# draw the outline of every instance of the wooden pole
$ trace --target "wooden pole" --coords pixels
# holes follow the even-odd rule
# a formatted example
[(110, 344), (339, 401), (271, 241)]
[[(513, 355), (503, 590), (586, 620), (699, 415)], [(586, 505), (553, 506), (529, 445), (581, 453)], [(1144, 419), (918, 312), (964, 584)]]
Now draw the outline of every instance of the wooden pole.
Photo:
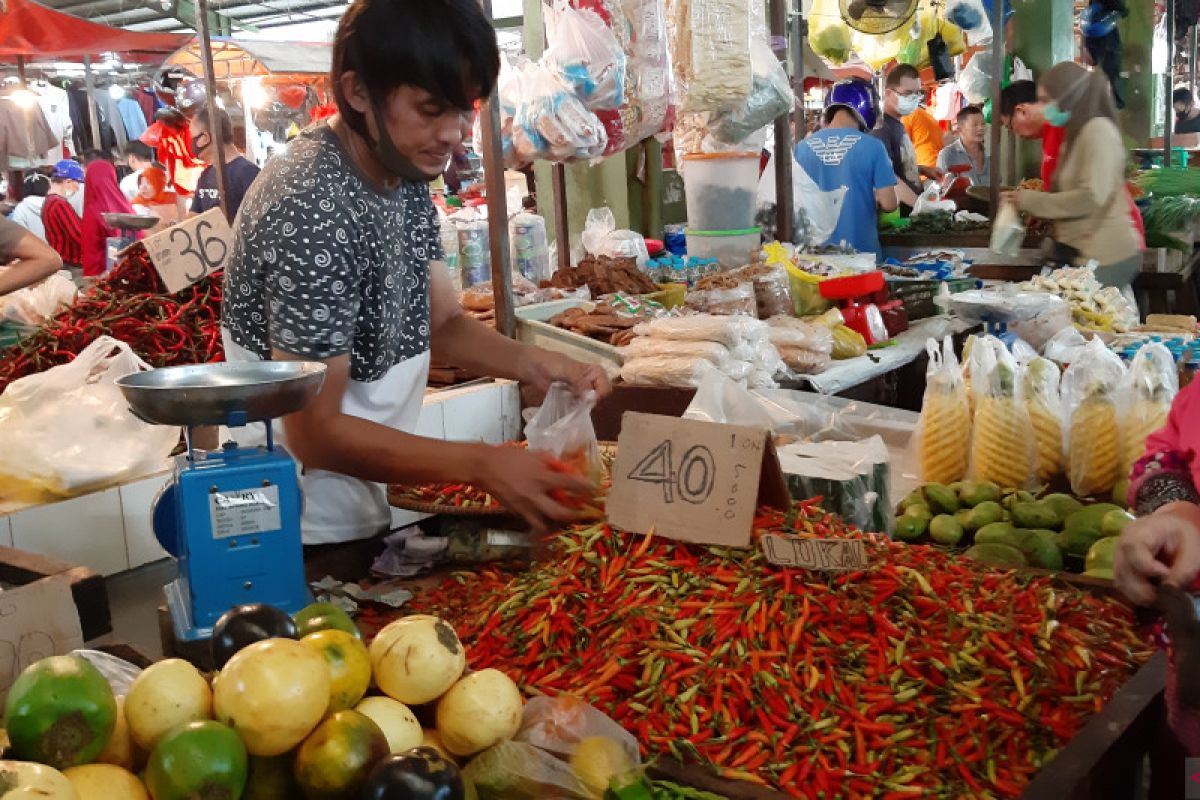
[(213, 167), (215, 171), (220, 208), (227, 218), (232, 222), (227, 191), (225, 155), (225, 144), (222, 139), (216, 102), (218, 98), (209, 22), (208, 0), (196, 0), (197, 25), (201, 48), (202, 64), (204, 71), (206, 94), (207, 99), (205, 111), (209, 136), (215, 147), (216, 157)]
[(1197, 25), (1192, 25), (1190, 33), (1189, 62), (1189, 88), (1194, 94), (1197, 77), (1197, 66), (1198, 46)]
[(1165, 109), (1163, 146), (1164, 152), (1164, 167), (1169, 168), (1172, 164), (1172, 147), (1174, 112), (1172, 98), (1174, 85), (1175, 65), (1175, 3), (1170, 1), (1166, 3), (1167, 65), (1164, 78), (1165, 88)]
[[(774, 122), (775, 151), (774, 156), (776, 187), (777, 239), (790, 243), (793, 239), (794, 217), (793, 172), (792, 108), (780, 115)], [(785, 72), (787, 68), (788, 16), (791, 0), (769, 0), (769, 13), (773, 48), (782, 42), (782, 50), (775, 53), (783, 63)]]
[[(493, 87), (492, 93), (480, 110), (480, 118), (491, 258), (491, 274), (495, 307), (495, 324), (498, 331), (511, 338), (516, 335), (515, 306), (513, 298), (508, 229), (507, 197), (502, 148), (500, 109), (497, 87)], [(491, 0), (480, 0), (480, 4), (488, 18), (492, 18)]]
[(565, 165), (555, 163), (552, 167), (552, 187), (554, 207), (555, 235), (557, 246), (557, 261), (559, 269), (569, 269), (571, 265), (570, 260), (570, 241), (565, 170)]
[(99, 114), (94, 95), (95, 91), (94, 76), (91, 67), (91, 56), (84, 56), (83, 60), (88, 111), (89, 111), (91, 136), (94, 148), (102, 148), (100, 132)]
[(1001, 0), (996, 0), (992, 4), (991, 22), (993, 33), (991, 52), (993, 69), (991, 89), (992, 117), (989, 142), (992, 171), (989, 194), (991, 213), (994, 220), (1000, 207), (1001, 176), (999, 166), (1001, 154), (1001, 127), (998, 123), (1001, 104), (1002, 83), (1004, 68), (1004, 18), (1003, 14), (1005, 3)]

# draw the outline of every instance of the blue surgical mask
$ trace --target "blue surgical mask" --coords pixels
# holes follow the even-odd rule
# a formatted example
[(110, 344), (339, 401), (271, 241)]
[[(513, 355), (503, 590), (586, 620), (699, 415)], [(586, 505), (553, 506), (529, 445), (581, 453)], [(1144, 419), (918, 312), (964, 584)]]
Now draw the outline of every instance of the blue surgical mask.
[(897, 104), (899, 112), (901, 116), (907, 116), (915, 112), (920, 107), (921, 97), (918, 95), (913, 95), (909, 96), (900, 96)]
[(1043, 109), (1043, 115), (1047, 123), (1054, 127), (1060, 128), (1064, 127), (1069, 123), (1071, 116), (1071, 112), (1060, 108), (1057, 103), (1052, 101), (1046, 104)]

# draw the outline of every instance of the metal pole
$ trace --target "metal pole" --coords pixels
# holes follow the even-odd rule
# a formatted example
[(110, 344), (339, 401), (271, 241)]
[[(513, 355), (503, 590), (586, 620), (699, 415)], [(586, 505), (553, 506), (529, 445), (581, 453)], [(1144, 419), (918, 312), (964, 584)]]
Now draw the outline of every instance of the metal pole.
[[(774, 124), (775, 146), (774, 160), (777, 197), (777, 238), (781, 241), (793, 241), (794, 210), (792, 153), (793, 147), (791, 128), (792, 114), (790, 110), (776, 118)], [(773, 49), (787, 72), (787, 44), (788, 10), (791, 0), (768, 0)]]
[(90, 128), (93, 147), (101, 148), (100, 126), (98, 108), (94, 98), (95, 88), (94, 77), (91, 67), (91, 56), (84, 56), (83, 59), (88, 110), (90, 119)]
[(196, 10), (198, 33), (200, 41), (207, 101), (205, 110), (210, 138), (216, 149), (216, 163), (211, 164), (215, 171), (220, 208), (227, 218), (232, 222), (232, 218), (229, 212), (226, 173), (225, 144), (222, 140), (216, 103), (217, 97), (217, 90), (209, 24), (208, 0), (196, 0)]
[(25, 57), (21, 55), (17, 55), (17, 67), (19, 87), (23, 89), (27, 87), (26, 68)]
[(993, 217), (999, 212), (1001, 184), (999, 164), (1001, 153), (1001, 127), (998, 123), (1001, 104), (1002, 83), (1004, 68), (1004, 23), (1003, 14), (1005, 3), (997, 0), (992, 5), (991, 23), (993, 32), (991, 52), (992, 56), (992, 74), (991, 97), (993, 121), (990, 127), (989, 145), (990, 149), (989, 157), (992, 162), (992, 176), (989, 194), (991, 213)]
[(1174, 112), (1172, 98), (1174, 84), (1175, 62), (1175, 2), (1166, 2), (1167, 66), (1164, 78), (1165, 94), (1164, 136), (1163, 140), (1164, 160), (1163, 164), (1166, 169), (1172, 166), (1172, 147)]
[(1189, 88), (1194, 94), (1197, 77), (1197, 64), (1198, 48), (1197, 25), (1192, 25), (1190, 33), (1189, 62)]
[(807, 124), (806, 111), (804, 103), (805, 96), (804, 85), (805, 74), (804, 53), (807, 31), (806, 27), (807, 23), (803, 15), (802, 6), (798, 7), (795, 0), (791, 0), (790, 7), (792, 23), (792, 34), (789, 38), (792, 48), (793, 78), (793, 86), (797, 96), (797, 106), (794, 110), (795, 126), (795, 140), (799, 141), (804, 138)]
[(570, 260), (570, 242), (565, 169), (564, 164), (553, 164), (552, 169), (552, 187), (554, 207), (555, 235), (557, 246), (558, 269), (569, 269), (571, 265)]

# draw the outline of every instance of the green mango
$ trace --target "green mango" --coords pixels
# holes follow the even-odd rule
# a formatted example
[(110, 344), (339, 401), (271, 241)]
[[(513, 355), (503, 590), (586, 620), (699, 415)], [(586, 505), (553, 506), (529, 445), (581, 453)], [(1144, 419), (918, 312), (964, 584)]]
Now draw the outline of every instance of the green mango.
[(1011, 512), (1015, 505), (1019, 503), (1032, 503), (1037, 499), (1032, 493), (1022, 490), (1018, 490), (1006, 496), (1002, 501), (1002, 505)]
[(1039, 529), (1058, 529), (1062, 524), (1063, 520), (1053, 507), (1037, 502), (1022, 502), (1013, 504), (1011, 511), (1013, 524), (1018, 528)]
[(894, 531), (894, 539), (903, 542), (913, 542), (921, 539), (924, 535), (930, 521), (916, 516), (905, 514), (896, 519)]
[(1112, 568), (1096, 568), (1098, 569), (1086, 570), (1083, 574), (1084, 576), (1112, 581), (1114, 577)]
[(1134, 516), (1127, 511), (1119, 510), (1114, 510), (1105, 514), (1101, 521), (1101, 531), (1104, 537), (1115, 537), (1120, 535), (1122, 531), (1128, 524), (1134, 520)]
[(983, 544), (977, 544), (965, 551), (964, 557), (997, 567), (1016, 568), (1028, 566), (1025, 557), (1018, 548), (1009, 545), (997, 543), (987, 543)]
[(916, 489), (908, 494), (899, 504), (899, 509), (900, 513), (904, 513), (911, 507), (915, 505), (925, 505), (926, 502), (920, 489)]
[(974, 539), (976, 544), (1003, 544), (1016, 547), (1015, 527), (1008, 522), (997, 522), (983, 526), (976, 531)]
[(923, 520), (926, 525), (934, 517), (933, 513), (927, 505), (913, 505), (906, 510), (902, 516), (913, 517), (917, 519)]
[(966, 508), (962, 508), (956, 512), (953, 516), (956, 522), (966, 530), (969, 523), (971, 514), (974, 509)]
[(961, 508), (957, 494), (946, 486), (934, 483), (926, 485), (923, 490), (926, 499), (931, 510), (941, 514), (952, 514)]
[(1085, 570), (1089, 571), (1100, 569), (1112, 570), (1116, 547), (1119, 540), (1116, 536), (1098, 539), (1087, 551), (1085, 562)]
[(951, 483), (947, 485), (947, 489), (948, 488), (957, 494), (962, 492), (962, 487), (969, 482), (963, 481), (957, 481)]
[(1029, 566), (1051, 570), (1062, 570), (1064, 561), (1063, 555), (1055, 541), (1056, 531), (1044, 529), (1019, 529), (1014, 532), (1014, 537), (1018, 548), (1026, 558)]
[(964, 505), (972, 508), (986, 502), (997, 502), (1000, 498), (1000, 492), (999, 487), (992, 483), (971, 483), (964, 485), (963, 489), (959, 494), (961, 501)]
[(1004, 521), (1004, 510), (997, 501), (983, 501), (970, 510), (964, 527), (967, 531), (974, 532), (988, 525), (999, 522)]
[(1108, 503), (1098, 503), (1084, 508), (1068, 516), (1065, 521), (1064, 530), (1091, 530), (1099, 534), (1102, 529), (1102, 524), (1104, 516), (1111, 511), (1118, 510), (1125, 510), (1118, 506)]
[(929, 532), (932, 539), (939, 544), (951, 546), (957, 545), (962, 539), (964, 535), (963, 527), (950, 515), (939, 515), (934, 518), (930, 524)]
[(1074, 497), (1068, 494), (1058, 493), (1046, 495), (1040, 502), (1045, 506), (1053, 509), (1060, 519), (1065, 521), (1067, 517), (1084, 508), (1084, 504)]
[(1128, 507), (1128, 494), (1130, 483), (1129, 478), (1123, 478), (1117, 482), (1113, 489), (1112, 496), (1112, 502), (1124, 508)]
[(1094, 530), (1083, 528), (1068, 528), (1055, 535), (1055, 543), (1064, 554), (1084, 557), (1094, 543), (1103, 538), (1098, 530)]

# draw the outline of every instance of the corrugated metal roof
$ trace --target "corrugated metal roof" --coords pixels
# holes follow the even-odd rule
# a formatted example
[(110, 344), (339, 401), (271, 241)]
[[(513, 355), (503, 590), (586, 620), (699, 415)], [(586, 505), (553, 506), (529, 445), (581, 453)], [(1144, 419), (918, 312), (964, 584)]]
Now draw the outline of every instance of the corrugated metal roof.
[[(79, 17), (108, 25), (138, 31), (194, 32), (194, 4), (189, 0), (40, 0), (44, 5)], [(271, 28), (303, 22), (338, 19), (346, 7), (346, 0), (211, 0), (209, 7), (222, 25), (227, 24), (232, 31)]]

